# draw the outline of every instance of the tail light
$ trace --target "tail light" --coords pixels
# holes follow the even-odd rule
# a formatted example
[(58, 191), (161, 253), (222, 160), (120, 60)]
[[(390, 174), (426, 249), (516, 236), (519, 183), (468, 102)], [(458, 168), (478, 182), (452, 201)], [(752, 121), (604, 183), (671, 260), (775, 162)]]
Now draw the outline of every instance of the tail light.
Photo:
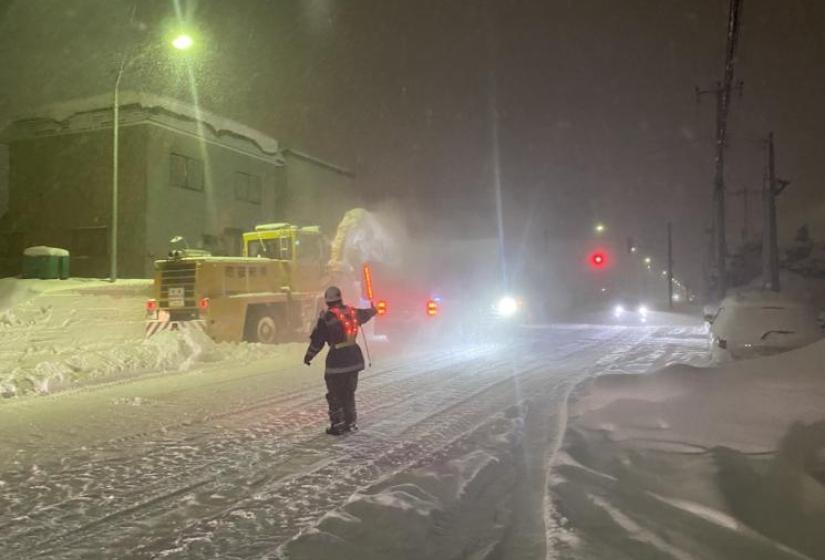
[(386, 301), (379, 301), (376, 305), (377, 314), (380, 316), (385, 315), (387, 312), (387, 305)]
[(158, 308), (158, 303), (156, 299), (148, 299), (146, 302), (145, 306), (147, 314), (148, 313), (154, 313)]
[(438, 313), (438, 304), (437, 302), (433, 300), (428, 300), (426, 308), (426, 312), (428, 316), (436, 316)]
[(201, 297), (198, 303), (198, 307), (202, 310), (204, 311), (208, 309), (209, 307), (209, 298), (207, 297)]

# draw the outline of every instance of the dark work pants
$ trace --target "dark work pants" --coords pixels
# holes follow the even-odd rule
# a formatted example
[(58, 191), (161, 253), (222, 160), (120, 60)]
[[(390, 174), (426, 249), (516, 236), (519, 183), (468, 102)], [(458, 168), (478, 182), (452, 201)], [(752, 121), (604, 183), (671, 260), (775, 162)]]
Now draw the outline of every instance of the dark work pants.
[(333, 426), (350, 425), (356, 423), (357, 417), (355, 398), (355, 393), (358, 381), (358, 372), (342, 373), (325, 375), (325, 380), (327, 388), (326, 398), (328, 402), (330, 423)]

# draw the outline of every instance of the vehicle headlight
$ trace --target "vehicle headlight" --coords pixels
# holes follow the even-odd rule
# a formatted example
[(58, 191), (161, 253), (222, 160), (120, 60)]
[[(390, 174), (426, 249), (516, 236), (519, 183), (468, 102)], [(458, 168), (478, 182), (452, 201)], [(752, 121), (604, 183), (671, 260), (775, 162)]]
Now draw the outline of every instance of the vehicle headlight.
[(518, 302), (514, 298), (509, 296), (505, 296), (498, 301), (496, 305), (496, 310), (497, 314), (503, 317), (509, 317), (514, 315), (518, 310)]
[(647, 307), (644, 305), (640, 305), (637, 310), (640, 315), (645, 316), (647, 315), (649, 311)]
[(616, 305), (614, 309), (614, 314), (617, 318), (618, 317), (624, 314), (625, 310), (623, 306), (621, 305)]

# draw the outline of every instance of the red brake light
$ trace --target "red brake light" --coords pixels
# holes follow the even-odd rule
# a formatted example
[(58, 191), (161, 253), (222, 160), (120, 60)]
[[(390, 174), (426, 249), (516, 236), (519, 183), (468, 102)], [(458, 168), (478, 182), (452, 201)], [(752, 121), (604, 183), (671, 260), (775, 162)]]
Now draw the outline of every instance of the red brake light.
[(387, 312), (387, 305), (386, 301), (379, 301), (376, 305), (377, 314), (380, 316), (381, 315), (385, 315)]
[(437, 315), (438, 311), (438, 304), (437, 302), (433, 300), (429, 300), (427, 303), (426, 311), (428, 316), (433, 316)]
[(145, 308), (146, 306), (146, 311), (151, 313), (156, 311), (158, 307), (158, 305), (157, 300), (153, 299), (149, 299), (146, 301)]
[(201, 310), (207, 310), (209, 306), (209, 298), (207, 297), (203, 297), (199, 299), (198, 305)]

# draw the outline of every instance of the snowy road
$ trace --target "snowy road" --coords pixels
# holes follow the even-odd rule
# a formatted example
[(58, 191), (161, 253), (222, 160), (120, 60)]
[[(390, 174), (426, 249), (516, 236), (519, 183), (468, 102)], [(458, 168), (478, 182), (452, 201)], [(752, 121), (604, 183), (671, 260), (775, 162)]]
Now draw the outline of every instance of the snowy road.
[(323, 434), (325, 407), (320, 370), (257, 362), (232, 369), (224, 363), (187, 373), (158, 375), (45, 397), (4, 402), (0, 408), (0, 537), (3, 543), (2, 557), (65, 559), (92, 558), (316, 558), (333, 544), (340, 558), (545, 558), (552, 508), (546, 503), (547, 465), (565, 421), (565, 403), (570, 390), (582, 379), (606, 371), (642, 372), (705, 349), (705, 339), (698, 328), (557, 326), (523, 329), (515, 341), (381, 358), (376, 367), (362, 375), (358, 396), (363, 432), (337, 440)]

